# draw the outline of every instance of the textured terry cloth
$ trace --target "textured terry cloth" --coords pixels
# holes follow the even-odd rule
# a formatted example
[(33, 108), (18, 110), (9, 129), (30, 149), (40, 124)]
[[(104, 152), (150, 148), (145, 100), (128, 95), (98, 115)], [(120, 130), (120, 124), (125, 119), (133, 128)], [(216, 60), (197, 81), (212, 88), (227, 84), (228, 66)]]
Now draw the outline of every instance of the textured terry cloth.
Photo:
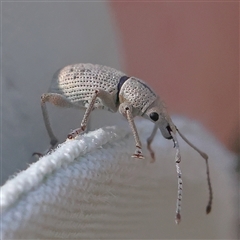
[(52, 153), (40, 159), (26, 170), (18, 174), (1, 188), (1, 239), (51, 239), (55, 238), (72, 239), (97, 239), (101, 238), (116, 239), (161, 239), (166, 238), (205, 239), (227, 239), (236, 238), (236, 214), (234, 202), (234, 195), (235, 189), (231, 171), (232, 163), (235, 157), (221, 146), (216, 140), (199, 125), (186, 119), (175, 119), (175, 123), (178, 127), (192, 142), (209, 155), (210, 171), (214, 195), (212, 212), (208, 215), (204, 214), (208, 198), (205, 163), (203, 158), (179, 138), (182, 160), (180, 164), (182, 170), (183, 184), (182, 219), (180, 225), (175, 226), (175, 208), (177, 193), (177, 176), (175, 169), (173, 142), (165, 139), (158, 133), (152, 145), (156, 155), (156, 161), (151, 163), (150, 155), (146, 148), (146, 139), (149, 135), (153, 126), (147, 121), (138, 121), (137, 126), (143, 145), (143, 152), (146, 158), (141, 160), (130, 157), (135, 150), (134, 140), (129, 127), (106, 127), (80, 136), (75, 140), (69, 140), (62, 144)]

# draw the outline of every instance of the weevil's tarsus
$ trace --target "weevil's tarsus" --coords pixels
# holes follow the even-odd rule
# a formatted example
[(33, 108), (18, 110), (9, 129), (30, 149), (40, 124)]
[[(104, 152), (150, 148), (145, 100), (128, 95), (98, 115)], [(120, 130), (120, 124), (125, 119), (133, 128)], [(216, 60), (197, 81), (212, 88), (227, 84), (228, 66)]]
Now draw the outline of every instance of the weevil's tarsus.
[(158, 129), (158, 125), (156, 124), (154, 124), (154, 127), (151, 134), (147, 140), (147, 148), (150, 153), (152, 159), (151, 163), (155, 162), (155, 154), (151, 147), (151, 144), (156, 134)]
[(181, 138), (190, 146), (196, 151), (205, 159), (206, 167), (207, 180), (209, 192), (209, 198), (208, 203), (206, 208), (206, 212), (207, 214), (211, 212), (213, 197), (212, 185), (211, 184), (210, 174), (208, 160), (208, 155), (200, 150), (189, 141), (176, 127), (176, 129)]

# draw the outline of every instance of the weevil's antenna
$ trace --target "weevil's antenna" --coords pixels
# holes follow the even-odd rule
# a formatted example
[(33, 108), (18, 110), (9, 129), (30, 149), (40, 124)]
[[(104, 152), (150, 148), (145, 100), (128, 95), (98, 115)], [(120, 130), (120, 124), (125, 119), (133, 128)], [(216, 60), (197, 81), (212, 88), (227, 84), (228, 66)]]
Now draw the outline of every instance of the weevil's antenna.
[(177, 128), (176, 126), (176, 129), (182, 139), (190, 146), (195, 150), (205, 159), (206, 165), (207, 180), (208, 184), (209, 194), (209, 200), (206, 208), (206, 212), (207, 214), (211, 212), (213, 196), (212, 187), (211, 185), (210, 174), (208, 160), (208, 155), (200, 150), (190, 142), (189, 141)]
[(181, 174), (182, 176), (181, 170), (179, 164), (181, 162), (181, 158), (179, 145), (175, 134), (172, 132), (171, 131), (171, 135), (172, 137), (174, 142), (174, 146), (176, 149), (175, 161), (176, 163), (176, 169), (178, 176), (178, 191), (176, 207), (176, 215), (175, 220), (176, 224), (180, 224), (179, 223), (181, 219), (181, 216), (180, 211), (181, 211), (182, 193), (182, 183), (183, 185), (182, 178)]

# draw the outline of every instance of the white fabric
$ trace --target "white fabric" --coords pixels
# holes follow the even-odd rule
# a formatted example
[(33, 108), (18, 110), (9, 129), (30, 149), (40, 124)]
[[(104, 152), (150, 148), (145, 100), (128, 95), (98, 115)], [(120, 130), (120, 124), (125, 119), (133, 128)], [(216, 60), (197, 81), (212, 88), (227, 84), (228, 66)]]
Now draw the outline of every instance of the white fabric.
[(179, 138), (182, 157), (181, 165), (183, 181), (183, 191), (182, 220), (179, 226), (175, 226), (175, 208), (177, 192), (177, 178), (174, 159), (175, 152), (172, 141), (164, 140), (159, 131), (152, 145), (156, 155), (156, 162), (152, 164), (146, 147), (145, 140), (150, 134), (152, 127), (151, 123), (144, 121), (138, 122), (137, 127), (144, 146), (143, 151), (146, 158), (142, 160), (130, 158), (135, 149), (133, 137), (128, 126), (124, 127), (110, 127), (102, 128), (79, 137), (75, 140), (66, 141), (51, 154), (44, 157), (6, 183), (1, 189), (2, 224), (1, 225), (2, 239), (49, 239), (56, 238), (73, 239), (98, 238), (139, 239), (162, 238), (216, 239), (220, 238), (227, 239), (236, 238), (236, 209), (234, 205), (235, 188), (231, 171), (232, 163), (235, 157), (221, 146), (214, 138), (198, 125), (186, 119), (175, 119), (175, 123), (178, 127), (192, 142), (209, 155), (210, 169), (214, 195), (212, 213), (205, 215), (208, 193), (204, 160), (192, 149)]

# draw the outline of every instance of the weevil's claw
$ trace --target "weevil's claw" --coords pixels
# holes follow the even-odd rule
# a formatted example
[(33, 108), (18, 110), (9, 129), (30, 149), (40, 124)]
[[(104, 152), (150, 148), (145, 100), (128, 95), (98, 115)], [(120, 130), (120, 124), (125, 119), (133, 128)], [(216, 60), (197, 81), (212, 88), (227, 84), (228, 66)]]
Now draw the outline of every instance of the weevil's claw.
[(149, 162), (154, 163), (155, 161), (155, 154), (150, 145), (148, 143), (147, 148), (150, 153), (152, 160)]
[(34, 152), (32, 155), (34, 158), (36, 156), (38, 159), (48, 154), (53, 148), (49, 148), (46, 152), (45, 150), (45, 154), (44, 152), (43, 154), (38, 152)]
[(133, 158), (144, 159), (144, 156), (141, 154), (133, 154), (132, 156)]
[(74, 133), (76, 132), (72, 132), (67, 135), (67, 139), (72, 139), (76, 137), (78, 135)]
[(211, 211), (211, 206), (209, 204), (206, 208), (206, 214), (209, 214)]
[(181, 220), (181, 216), (179, 212), (178, 214), (177, 212), (175, 220), (176, 224), (179, 224)]
[(150, 163), (154, 163), (155, 161), (155, 155), (153, 151), (151, 154), (151, 159)]
[(42, 154), (38, 152), (34, 152), (32, 155), (32, 157), (37, 156), (38, 158), (43, 157), (43, 154)]
[(68, 134), (67, 138), (69, 139), (73, 139), (77, 136), (84, 133), (86, 129), (86, 126), (81, 126), (81, 127), (74, 130), (70, 133)]
[(50, 147), (43, 153), (35, 152), (31, 155), (33, 156), (37, 156), (38, 158), (38, 159), (46, 155), (51, 151), (56, 148), (58, 141), (59, 140), (52, 140), (50, 143)]
[(144, 157), (142, 153), (141, 147), (138, 147), (137, 145), (137, 147), (134, 154), (132, 156), (133, 158), (144, 159)]

